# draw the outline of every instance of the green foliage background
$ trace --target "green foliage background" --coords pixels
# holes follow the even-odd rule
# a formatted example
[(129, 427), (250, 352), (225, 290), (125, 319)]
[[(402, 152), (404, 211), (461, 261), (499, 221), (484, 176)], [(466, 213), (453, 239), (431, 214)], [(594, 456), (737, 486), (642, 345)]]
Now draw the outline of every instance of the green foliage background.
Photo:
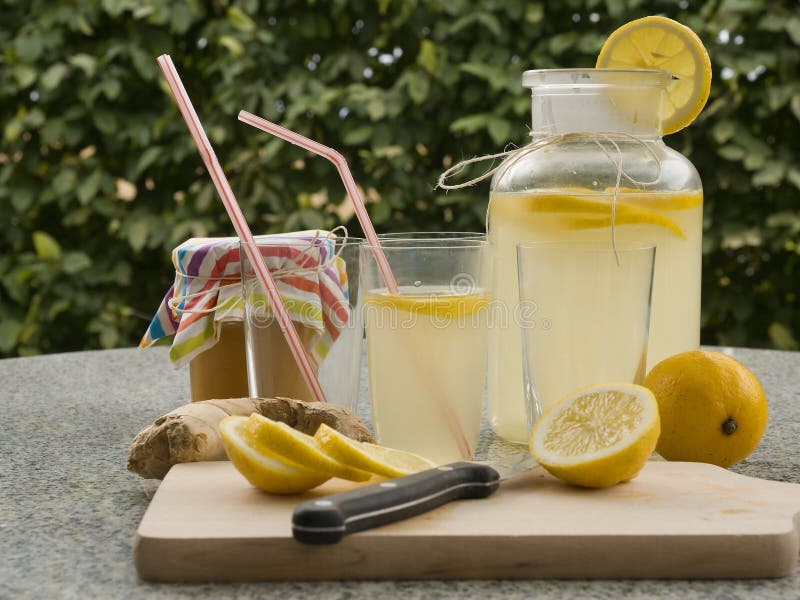
[(713, 94), (696, 124), (666, 141), (692, 159), (704, 181), (706, 196), (703, 290), (703, 342), (796, 349), (800, 322), (797, 308), (800, 217), (800, 5), (794, 0), (711, 0), (707, 1), (573, 0), (547, 3), (525, 0), (334, 1), (294, 0), (0, 0), (0, 248), (0, 353), (6, 356), (136, 344), (171, 279), (169, 250), (188, 236), (232, 234), (230, 224), (153, 59), (164, 51), (172, 55), (254, 231), (266, 232), (347, 224), (354, 233), (360, 231), (347, 208), (344, 192), (333, 165), (235, 121), (239, 109), (248, 109), (342, 150), (369, 199), (371, 215), (380, 230), (481, 229), (487, 201), (487, 185), (446, 195), (432, 191), (437, 175), (452, 161), (525, 142), (529, 124), (529, 97), (519, 83), (523, 69), (591, 66), (607, 34), (626, 21), (648, 14), (665, 14), (688, 25), (703, 38), (714, 64)]

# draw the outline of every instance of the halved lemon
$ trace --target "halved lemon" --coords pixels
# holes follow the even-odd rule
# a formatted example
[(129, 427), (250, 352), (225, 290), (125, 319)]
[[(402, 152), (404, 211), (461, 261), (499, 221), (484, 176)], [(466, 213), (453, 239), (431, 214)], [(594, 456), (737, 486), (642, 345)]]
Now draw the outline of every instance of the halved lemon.
[(254, 486), (264, 491), (276, 494), (295, 494), (314, 488), (328, 480), (332, 476), (322, 472), (302, 468), (286, 462), (263, 447), (248, 429), (249, 418), (242, 416), (228, 416), (221, 421), (219, 427), (222, 441), (229, 458), (238, 471)]
[(588, 487), (607, 487), (633, 478), (639, 473), (656, 447), (660, 431), (658, 406), (654, 395), (645, 387), (627, 383), (607, 383), (587, 387), (571, 393), (549, 409), (534, 426), (529, 443), (530, 452), (536, 461), (556, 477), (573, 484)]
[(314, 436), (326, 453), (337, 460), (354, 468), (369, 472), (386, 477), (399, 477), (436, 467), (435, 463), (425, 458), (412, 453), (354, 440), (345, 436), (322, 423)]
[(597, 68), (638, 69), (656, 69), (669, 72), (674, 78), (667, 90), (662, 115), (662, 131), (664, 135), (676, 132), (690, 124), (701, 112), (709, 97), (712, 73), (709, 55), (696, 33), (686, 26), (664, 16), (648, 16), (625, 24), (613, 32), (602, 47), (596, 63)]
[(362, 482), (367, 480), (371, 477), (370, 473), (348, 466), (325, 453), (316, 439), (309, 435), (294, 429), (285, 423), (274, 421), (259, 414), (253, 413), (249, 418), (247, 426), (249, 432), (267, 451), (277, 455), (285, 461), (298, 467), (323, 473), (330, 477), (336, 477), (352, 481)]

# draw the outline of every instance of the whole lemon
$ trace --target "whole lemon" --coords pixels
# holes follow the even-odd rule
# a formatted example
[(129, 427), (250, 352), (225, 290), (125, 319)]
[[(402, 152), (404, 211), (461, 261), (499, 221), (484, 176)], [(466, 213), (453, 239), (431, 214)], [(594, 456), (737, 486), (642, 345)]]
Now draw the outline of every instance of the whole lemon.
[(674, 355), (658, 363), (646, 377), (645, 386), (653, 392), (658, 403), (661, 423), (661, 432), (656, 450), (666, 460), (702, 462), (728, 467), (744, 459), (757, 447), (766, 427), (768, 416), (767, 401), (761, 385), (753, 373), (738, 361), (722, 353), (699, 350)]

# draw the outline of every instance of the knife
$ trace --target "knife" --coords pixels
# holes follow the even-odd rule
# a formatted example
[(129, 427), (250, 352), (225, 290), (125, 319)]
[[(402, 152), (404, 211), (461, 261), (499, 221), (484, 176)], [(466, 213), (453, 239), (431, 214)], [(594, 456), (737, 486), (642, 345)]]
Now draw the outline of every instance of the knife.
[(292, 520), (293, 538), (305, 544), (320, 545), (337, 543), (345, 535), (401, 520), (424, 513), (453, 500), (485, 498), (497, 490), (501, 481), (520, 474), (538, 466), (526, 451), (499, 460), (480, 462), (456, 462), (399, 478), (391, 479), (349, 491), (304, 502), (295, 508)]

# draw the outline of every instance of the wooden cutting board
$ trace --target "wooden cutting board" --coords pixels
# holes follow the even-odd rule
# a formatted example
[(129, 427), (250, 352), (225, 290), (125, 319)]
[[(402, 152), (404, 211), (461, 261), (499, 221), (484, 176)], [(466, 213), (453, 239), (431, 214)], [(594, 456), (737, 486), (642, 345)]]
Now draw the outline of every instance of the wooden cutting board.
[(740, 578), (785, 576), (794, 571), (798, 558), (800, 519), (800, 485), (748, 478), (709, 464), (651, 462), (634, 481), (603, 490), (586, 490), (566, 485), (538, 469), (507, 481), (489, 498), (451, 503), (419, 517), (350, 536), (333, 546), (306, 546), (292, 539), (290, 517), (297, 502), (356, 486), (336, 479), (302, 496), (282, 497), (265, 494), (251, 487), (228, 462), (182, 464), (172, 468), (157, 491), (139, 527), (134, 544), (134, 561), (140, 577), (150, 581), (248, 581), (271, 580), (566, 578)]

